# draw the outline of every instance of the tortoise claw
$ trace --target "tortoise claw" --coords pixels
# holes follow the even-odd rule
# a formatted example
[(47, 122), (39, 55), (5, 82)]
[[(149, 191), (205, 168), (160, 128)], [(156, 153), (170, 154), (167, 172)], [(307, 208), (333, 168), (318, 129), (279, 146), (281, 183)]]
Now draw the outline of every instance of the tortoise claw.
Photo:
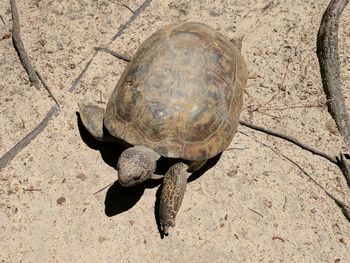
[(164, 177), (164, 175), (152, 174), (151, 179), (156, 180), (163, 179)]

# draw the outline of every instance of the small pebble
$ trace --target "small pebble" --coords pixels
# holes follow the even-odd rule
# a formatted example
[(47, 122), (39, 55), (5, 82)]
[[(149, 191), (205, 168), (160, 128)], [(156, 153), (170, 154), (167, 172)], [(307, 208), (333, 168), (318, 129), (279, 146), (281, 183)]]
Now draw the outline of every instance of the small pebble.
[(57, 204), (60, 205), (64, 204), (66, 201), (67, 200), (63, 197), (61, 197), (57, 199)]
[(2, 39), (7, 39), (11, 37), (11, 33), (10, 32), (6, 32), (2, 37)]
[(99, 236), (98, 240), (101, 244), (102, 243), (108, 239), (102, 236)]
[(236, 174), (237, 176), (238, 171), (236, 170), (230, 170), (230, 171), (226, 173), (226, 175), (232, 178), (233, 176), (234, 178)]
[(87, 176), (83, 173), (79, 173), (76, 177), (81, 180), (84, 181), (85, 181), (86, 177)]

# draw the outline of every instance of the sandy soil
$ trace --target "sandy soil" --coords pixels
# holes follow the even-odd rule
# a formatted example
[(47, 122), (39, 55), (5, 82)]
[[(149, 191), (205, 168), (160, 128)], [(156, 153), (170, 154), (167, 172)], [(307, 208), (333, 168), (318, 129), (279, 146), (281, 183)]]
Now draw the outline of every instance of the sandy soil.
[[(188, 185), (183, 204), (177, 218), (177, 225), (168, 237), (161, 239), (157, 227), (154, 210), (158, 185), (142, 189), (124, 190), (115, 184), (95, 194), (99, 190), (115, 181), (117, 177), (110, 145), (103, 145), (84, 139), (78, 128), (76, 111), (78, 101), (86, 98), (98, 102), (106, 102), (126, 63), (104, 52), (94, 52), (94, 47), (105, 46), (115, 51), (132, 55), (141, 42), (153, 32), (168, 23), (178, 21), (195, 21), (207, 23), (229, 38), (244, 36), (242, 52), (247, 62), (251, 77), (247, 85), (242, 119), (288, 134), (331, 154), (337, 154), (343, 146), (339, 135), (326, 108), (315, 50), (315, 41), (319, 23), (328, 1), (289, 0), (209, 1), (149, 1), (144, 11), (131, 22), (133, 13), (115, 1), (18, 0), (22, 37), (32, 62), (41, 73), (61, 105), (60, 114), (50, 121), (45, 130), (22, 151), (14, 159), (0, 174), (0, 259), (4, 262), (350, 262), (350, 225), (334, 202), (326, 195), (320, 185), (350, 205), (350, 192), (342, 175), (336, 166), (285, 141), (241, 127), (231, 144), (232, 150), (224, 152), (217, 164)], [(0, 13), (4, 23), (0, 22), (0, 157), (4, 154), (39, 123), (53, 104), (45, 90), (38, 90), (31, 85), (13, 47), (10, 35), (12, 25), (9, 1), (0, 1)], [(346, 21), (350, 21), (350, 7), (343, 12), (340, 28), (340, 56), (342, 64), (342, 82), (345, 88), (350, 86), (350, 31)], [(275, 153), (261, 142), (284, 154), (302, 166), (319, 184), (315, 183), (290, 162)], [(124, 0), (133, 11), (144, 2)], [(350, 110), (350, 89), (345, 89), (346, 102)], [(91, 59), (90, 65), (80, 79), (76, 80)], [(121, 34), (116, 32), (129, 21), (128, 25)], [(74, 92), (68, 92), (74, 83), (78, 84)]]

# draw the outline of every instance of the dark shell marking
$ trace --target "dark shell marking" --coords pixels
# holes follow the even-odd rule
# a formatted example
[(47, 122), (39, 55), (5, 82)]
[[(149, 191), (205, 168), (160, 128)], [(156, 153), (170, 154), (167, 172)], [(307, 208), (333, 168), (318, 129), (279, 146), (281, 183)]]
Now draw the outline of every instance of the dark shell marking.
[(133, 145), (143, 145), (151, 148), (165, 157), (183, 158), (189, 160), (204, 160), (212, 157), (223, 151), (230, 143), (238, 125), (238, 120), (242, 106), (243, 92), (247, 79), (247, 70), (244, 60), (239, 51), (233, 44), (209, 26), (198, 23), (177, 23), (165, 27), (155, 33), (141, 45), (123, 73), (109, 100), (104, 121), (107, 129), (114, 136), (120, 138)]

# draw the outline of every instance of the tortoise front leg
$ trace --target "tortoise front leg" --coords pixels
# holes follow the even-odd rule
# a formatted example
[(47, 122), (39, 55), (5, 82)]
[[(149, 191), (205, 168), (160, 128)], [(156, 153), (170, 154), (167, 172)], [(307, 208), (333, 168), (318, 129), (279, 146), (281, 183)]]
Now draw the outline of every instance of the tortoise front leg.
[(187, 183), (187, 179), (190, 173), (187, 172), (188, 166), (183, 163), (176, 163), (170, 167), (164, 177), (162, 189), (160, 197), (160, 207), (159, 211), (160, 219), (160, 223), (164, 234), (168, 236), (168, 229), (175, 226), (175, 218), (180, 207), (183, 199), (186, 188)]
[(79, 112), (82, 122), (85, 127), (94, 138), (100, 141), (104, 141), (103, 126), (103, 122), (105, 110), (103, 108), (99, 107), (98, 106), (91, 103), (86, 103), (83, 102), (79, 103)]

